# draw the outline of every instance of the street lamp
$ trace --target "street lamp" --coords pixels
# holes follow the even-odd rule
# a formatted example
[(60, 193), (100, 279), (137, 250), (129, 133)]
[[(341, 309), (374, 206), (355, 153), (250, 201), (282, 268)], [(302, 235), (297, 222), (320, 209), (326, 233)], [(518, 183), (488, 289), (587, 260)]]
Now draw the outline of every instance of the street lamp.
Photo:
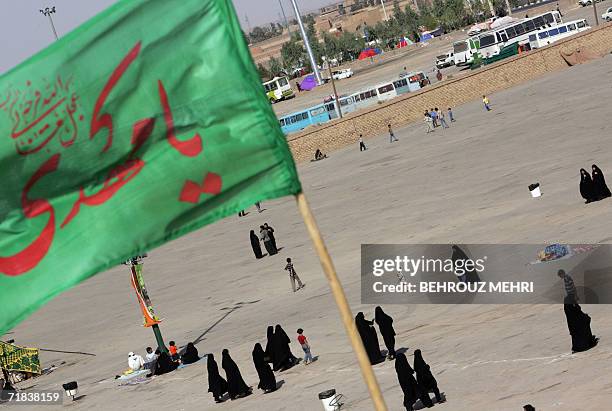
[(51, 15), (56, 13), (56, 9), (55, 6), (51, 6), (53, 7), (47, 7), (43, 9), (39, 9), (39, 12), (44, 15), (48, 17), (56, 40), (58, 40), (58, 36), (52, 19)]
[(315, 76), (318, 85), (322, 85), (322, 79), (315, 60), (309, 41), (307, 34), (304, 28), (300, 13), (296, 0), (291, 0), (297, 20), (307, 53), (309, 57)]

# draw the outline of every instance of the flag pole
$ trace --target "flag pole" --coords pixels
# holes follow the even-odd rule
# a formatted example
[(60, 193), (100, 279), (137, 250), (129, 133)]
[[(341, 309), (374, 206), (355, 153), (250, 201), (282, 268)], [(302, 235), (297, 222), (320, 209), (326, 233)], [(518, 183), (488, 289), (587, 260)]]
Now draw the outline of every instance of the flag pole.
[(362, 374), (367, 386), (376, 411), (388, 411), (378, 383), (360, 337), (357, 331), (352, 313), (342, 286), (339, 280), (332, 261), (305, 196), (303, 192), (299, 192), (296, 196), (297, 205), (313, 243), (320, 260), (323, 270), (327, 278), (333, 295), (350, 341), (357, 357)]

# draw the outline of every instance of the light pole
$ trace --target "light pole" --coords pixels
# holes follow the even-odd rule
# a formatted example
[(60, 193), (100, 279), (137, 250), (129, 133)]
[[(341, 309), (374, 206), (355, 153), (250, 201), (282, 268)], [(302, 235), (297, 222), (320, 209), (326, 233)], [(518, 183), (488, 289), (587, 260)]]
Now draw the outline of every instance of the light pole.
[(331, 67), (330, 59), (326, 58), (326, 64), (327, 62), (330, 78), (332, 84), (333, 92), (335, 100), (337, 111), (339, 118), (342, 119), (343, 117), (335, 85), (335, 83)]
[(304, 28), (303, 24), (299, 10), (296, 0), (291, 0), (294, 10), (297, 22), (299, 26), (303, 41), (313, 69), (318, 85), (322, 84), (321, 76), (317, 66), (316, 61), (312, 52), (309, 41), (308, 37)]
[(597, 26), (599, 25), (598, 18), (597, 10), (596, 5), (596, 0), (593, 0), (592, 2), (594, 14), (595, 20), (595, 25)]
[(387, 15), (384, 3), (384, 0), (381, 0), (381, 3), (385, 19), (386, 22), (388, 19), (388, 15)]
[(39, 12), (44, 15), (48, 17), (50, 22), (53, 33), (57, 42), (58, 38), (58, 36), (51, 15), (56, 13), (56, 9), (55, 6), (50, 7), (52, 8), (47, 7), (43, 9), (39, 9)]

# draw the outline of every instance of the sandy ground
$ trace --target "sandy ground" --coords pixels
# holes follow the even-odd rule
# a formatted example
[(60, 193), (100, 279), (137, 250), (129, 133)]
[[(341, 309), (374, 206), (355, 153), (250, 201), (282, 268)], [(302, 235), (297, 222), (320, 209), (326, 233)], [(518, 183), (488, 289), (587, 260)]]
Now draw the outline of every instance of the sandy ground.
[[(610, 102), (612, 94), (612, 56), (574, 68), (490, 96), (494, 111), (486, 113), (478, 101), (455, 108), (456, 124), (427, 136), (421, 123), (395, 131), (400, 141), (389, 145), (386, 135), (367, 140), (368, 151), (359, 153), (357, 145), (330, 154), (329, 160), (299, 166), (301, 178), (355, 313), (363, 310), (370, 319), (375, 307), (360, 305), (360, 243), (502, 243), (611, 242), (612, 200), (585, 205), (578, 192), (579, 169), (597, 163), (612, 181)], [(250, 354), (255, 342), (265, 343), (266, 326), (281, 323), (292, 338), (297, 327), (303, 327), (319, 360), (308, 367), (301, 365), (276, 376), (283, 388), (265, 396), (259, 391), (248, 398), (216, 405), (207, 390), (205, 361), (140, 385), (120, 387), (113, 378), (127, 367), (127, 353), (155, 344), (151, 330), (141, 327), (141, 318), (125, 266), (102, 274), (61, 295), (5, 336), (23, 345), (57, 350), (89, 352), (96, 356), (42, 352), (43, 367), (66, 362), (50, 375), (22, 383), (21, 388), (58, 389), (66, 381), (77, 380), (84, 397), (68, 406), (80, 410), (318, 410), (322, 408), (316, 394), (333, 387), (346, 396), (348, 410), (373, 409), (323, 275), (292, 198), (265, 203), (266, 212), (259, 214), (252, 208), (246, 218), (229, 218), (153, 251), (145, 263), (145, 274), (156, 311), (165, 319), (161, 327), (166, 341), (173, 339), (181, 345), (196, 339), (200, 353), (214, 352), (218, 359), (223, 348), (229, 348), (249, 385), (258, 385)], [(384, 309), (395, 318), (398, 348), (421, 349), (448, 400), (439, 410), (516, 410), (529, 401), (539, 410), (608, 410), (612, 401), (612, 307), (602, 305), (582, 307), (593, 317), (593, 331), (602, 338), (599, 347), (588, 352), (570, 356), (570, 339), (561, 305), (385, 305)], [(256, 261), (250, 249), (248, 232), (266, 221), (275, 228), (281, 253)], [(401, 410), (402, 396), (391, 361), (374, 367), (390, 410)], [(307, 288), (293, 295), (284, 267), (285, 257), (291, 257)], [(530, 198), (527, 185), (539, 180), (544, 194), (539, 200)], [(302, 350), (294, 341), (292, 351), (299, 356)], [(60, 409), (46, 405), (43, 410)]]
[[(435, 75), (435, 57), (442, 54), (451, 49), (454, 42), (467, 38), (467, 32), (455, 31), (441, 37), (436, 38), (428, 42), (426, 47), (420, 47), (412, 50), (399, 57), (380, 64), (374, 64), (366, 69), (357, 73), (351, 79), (344, 79), (336, 82), (337, 91), (339, 95), (347, 95), (390, 80), (396, 79), (404, 66), (409, 71), (424, 71), (433, 83), (437, 82)], [(297, 93), (295, 98), (275, 104), (273, 107), (277, 115), (283, 115), (301, 110), (321, 103), (324, 97), (333, 94), (331, 83), (306, 92)], [(567, 10), (562, 10), (564, 21), (569, 21), (586, 18), (590, 25), (594, 26), (594, 16), (592, 7), (581, 7), (577, 6)], [(608, 7), (612, 6), (612, 0), (608, 0), (597, 4), (597, 13), (600, 24), (604, 24), (601, 20), (601, 15)], [(463, 71), (453, 66), (441, 70), (445, 79), (449, 76), (456, 76)], [(554, 8), (556, 4), (550, 3), (550, 9)], [(295, 79), (290, 82), (295, 88)], [(525, 16), (514, 16), (520, 18)]]

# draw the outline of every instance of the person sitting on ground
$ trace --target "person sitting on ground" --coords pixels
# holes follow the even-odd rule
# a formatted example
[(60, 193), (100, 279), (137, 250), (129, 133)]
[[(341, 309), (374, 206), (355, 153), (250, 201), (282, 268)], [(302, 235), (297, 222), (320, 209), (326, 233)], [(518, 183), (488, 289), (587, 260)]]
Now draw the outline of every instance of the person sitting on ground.
[(169, 348), (168, 348), (171, 359), (174, 361), (178, 360), (179, 356), (178, 354), (178, 350), (174, 341), (170, 341), (169, 344)]
[(151, 347), (147, 347), (146, 350), (147, 353), (145, 357), (146, 360), (144, 366), (145, 369), (154, 370), (155, 368), (155, 364), (159, 355), (159, 350), (153, 351)]
[(142, 356), (138, 355), (131, 351), (128, 355), (128, 364), (129, 368), (133, 371), (137, 371), (143, 368), (145, 364), (143, 359)]
[(164, 352), (161, 352), (157, 360), (155, 369), (152, 375), (162, 375), (173, 371), (177, 368), (179, 364), (177, 361), (173, 361), (168, 353)]
[(326, 155), (322, 153), (320, 149), (317, 149), (315, 153), (315, 161), (321, 160), (328, 157)]
[(196, 362), (200, 360), (199, 356), (198, 351), (194, 344), (191, 342), (187, 344), (187, 345), (184, 353), (182, 354), (181, 359), (182, 364), (191, 364)]

